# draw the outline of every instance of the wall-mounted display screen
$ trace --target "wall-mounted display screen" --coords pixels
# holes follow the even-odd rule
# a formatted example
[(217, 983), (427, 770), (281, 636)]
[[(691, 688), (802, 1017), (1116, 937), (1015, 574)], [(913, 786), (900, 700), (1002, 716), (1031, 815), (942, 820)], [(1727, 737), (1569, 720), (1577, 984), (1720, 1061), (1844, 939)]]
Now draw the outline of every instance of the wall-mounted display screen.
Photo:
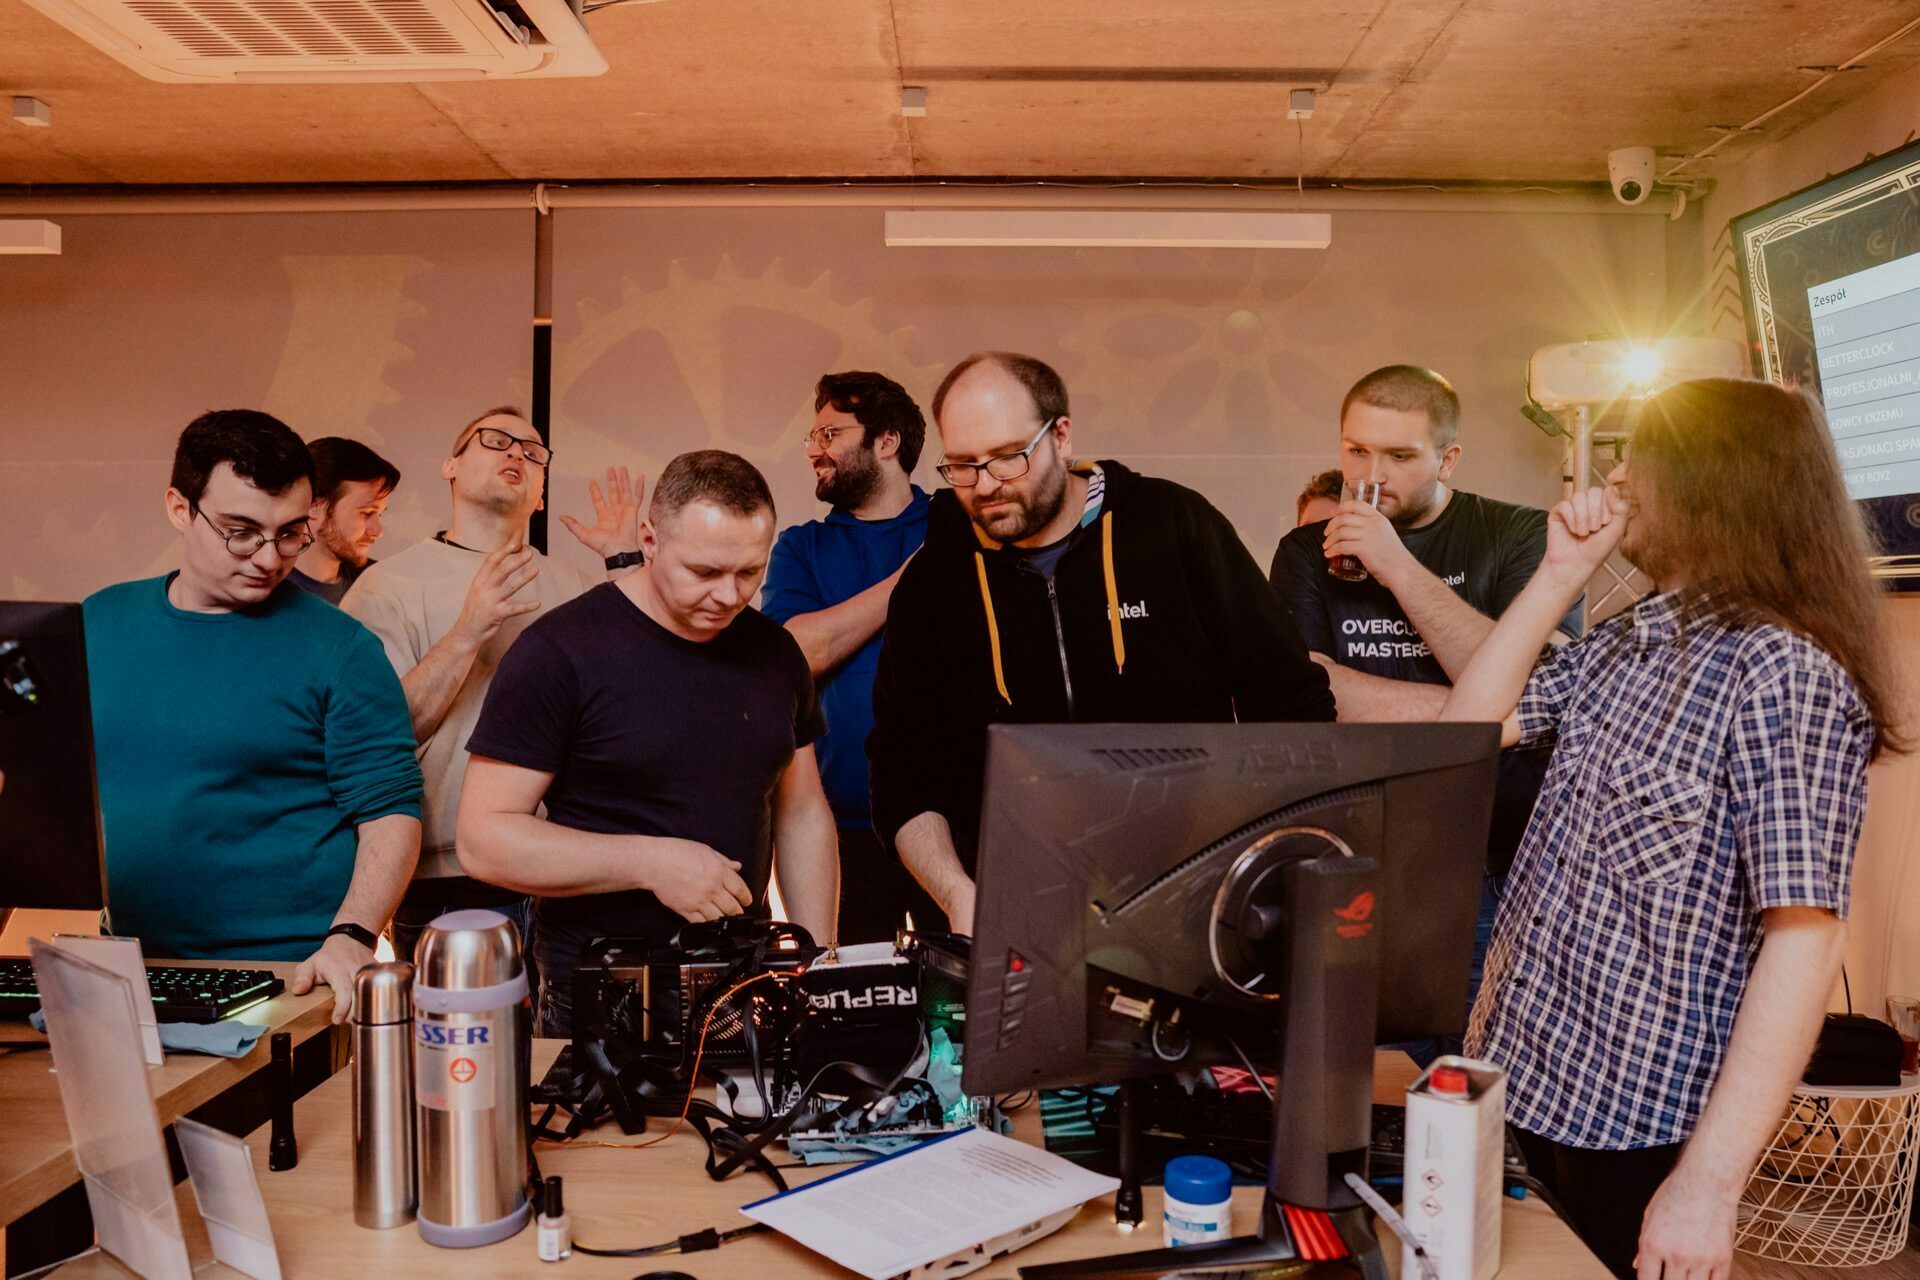
[(1770, 379), (1810, 389), (1824, 404), (1851, 494), (1859, 501), (1886, 553), (1875, 568), (1908, 589), (1920, 589), (1920, 143), (1877, 159), (1735, 219), (1732, 225), (1757, 373)]

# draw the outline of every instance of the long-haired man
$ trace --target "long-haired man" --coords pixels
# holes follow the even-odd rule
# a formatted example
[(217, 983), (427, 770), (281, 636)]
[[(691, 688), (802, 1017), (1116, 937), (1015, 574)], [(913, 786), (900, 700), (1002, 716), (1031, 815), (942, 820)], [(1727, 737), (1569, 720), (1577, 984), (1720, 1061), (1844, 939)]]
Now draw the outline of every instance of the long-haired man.
[[(1561, 1197), (1576, 1229), (1617, 1275), (1717, 1280), (1728, 1275), (1736, 1201), (1810, 1054), (1842, 956), (1852, 860), (1863, 815), (1868, 761), (1901, 745), (1893, 727), (1893, 682), (1863, 533), (1820, 412), (1803, 396), (1760, 381), (1708, 380), (1673, 386), (1642, 407), (1629, 456), (1604, 489), (1574, 496), (1554, 510), (1541, 568), (1475, 653), (1440, 714), (1448, 720), (1506, 720), (1505, 741), (1556, 744), (1543, 792), (1508, 881), (1466, 1047), (1510, 1072), (1509, 1113), (1531, 1165)], [(1546, 638), (1596, 569), (1617, 547), (1654, 582), (1654, 594), (1536, 663)]]

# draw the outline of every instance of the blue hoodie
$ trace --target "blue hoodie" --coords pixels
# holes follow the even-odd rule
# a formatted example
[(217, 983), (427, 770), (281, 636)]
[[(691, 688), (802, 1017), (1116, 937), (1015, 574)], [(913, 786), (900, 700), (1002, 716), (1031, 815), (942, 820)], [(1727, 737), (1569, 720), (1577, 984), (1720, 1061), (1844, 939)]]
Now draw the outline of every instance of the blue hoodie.
[[(772, 551), (762, 596), (761, 613), (783, 624), (796, 615), (818, 611), (843, 602), (890, 576), (921, 546), (926, 533), (929, 496), (916, 485), (903, 513), (886, 520), (865, 521), (838, 507), (825, 518), (791, 527), (781, 533)], [(825, 790), (839, 826), (860, 828), (871, 826), (866, 740), (873, 727), (872, 692), (882, 637), (878, 634), (819, 681), (819, 694), (829, 731), (816, 745)]]

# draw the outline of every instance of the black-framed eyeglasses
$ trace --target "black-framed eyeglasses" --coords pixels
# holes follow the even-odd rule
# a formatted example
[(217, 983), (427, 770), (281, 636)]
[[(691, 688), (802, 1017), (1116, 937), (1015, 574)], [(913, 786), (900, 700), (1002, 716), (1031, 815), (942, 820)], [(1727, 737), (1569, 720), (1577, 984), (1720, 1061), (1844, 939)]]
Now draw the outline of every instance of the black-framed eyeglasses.
[(224, 542), (229, 553), (237, 558), (250, 559), (269, 542), (274, 543), (277, 554), (284, 559), (296, 559), (315, 543), (316, 538), (308, 530), (302, 529), (271, 537), (263, 532), (256, 530), (223, 531), (195, 505), (192, 514), (205, 520), (208, 525)]
[(983, 470), (997, 480), (1010, 481), (1025, 475), (1030, 468), (1031, 454), (1059, 419), (1055, 417), (1046, 420), (1031, 442), (1022, 450), (992, 457), (981, 463), (962, 463), (942, 462), (935, 468), (946, 482), (953, 487), (972, 487), (978, 483), (979, 475)]
[(506, 452), (515, 444), (520, 445), (524, 456), (528, 462), (545, 467), (552, 461), (553, 453), (548, 447), (535, 439), (522, 439), (498, 428), (481, 427), (456, 451), (455, 456), (465, 451), (467, 445), (477, 440), (484, 448), (498, 452)]
[(834, 438), (843, 433), (861, 429), (858, 423), (833, 426), (817, 426), (810, 430), (803, 439), (804, 446), (811, 448), (827, 449)]

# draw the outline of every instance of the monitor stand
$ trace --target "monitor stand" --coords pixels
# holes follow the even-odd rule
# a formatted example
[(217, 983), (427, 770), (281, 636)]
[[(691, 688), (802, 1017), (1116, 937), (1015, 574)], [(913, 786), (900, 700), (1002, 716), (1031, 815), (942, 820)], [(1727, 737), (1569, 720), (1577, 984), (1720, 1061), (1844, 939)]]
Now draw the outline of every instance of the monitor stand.
[(1089, 1280), (1093, 1278), (1202, 1274), (1216, 1269), (1257, 1276), (1265, 1263), (1298, 1275), (1302, 1263), (1321, 1263), (1305, 1274), (1356, 1273), (1367, 1280), (1385, 1280), (1388, 1275), (1369, 1212), (1344, 1180), (1349, 1171), (1366, 1178), (1378, 985), (1378, 923), (1373, 913), (1378, 864), (1366, 857), (1323, 856), (1265, 868), (1252, 892), (1239, 896), (1238, 919), (1221, 922), (1254, 939), (1274, 941), (1274, 961), (1285, 964), (1286, 990), (1271, 1156), (1258, 1233), (1225, 1241), (1020, 1268), (1022, 1280)]

